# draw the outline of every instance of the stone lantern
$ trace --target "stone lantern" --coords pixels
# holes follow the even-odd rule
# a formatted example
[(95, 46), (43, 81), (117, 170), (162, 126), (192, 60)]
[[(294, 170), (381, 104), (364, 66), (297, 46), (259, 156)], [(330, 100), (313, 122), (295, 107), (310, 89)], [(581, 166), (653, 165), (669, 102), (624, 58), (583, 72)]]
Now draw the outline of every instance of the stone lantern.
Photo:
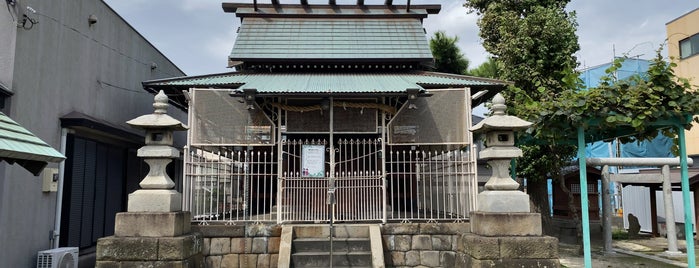
[(137, 156), (142, 157), (149, 166), (149, 173), (140, 183), (141, 188), (128, 196), (128, 212), (170, 212), (181, 211), (182, 203), (182, 195), (174, 189), (175, 184), (166, 172), (166, 166), (174, 159), (179, 157), (179, 151), (173, 147), (173, 132), (187, 130), (187, 126), (167, 114), (168, 98), (162, 90), (155, 96), (153, 106), (155, 110), (153, 114), (144, 115), (126, 122), (132, 127), (146, 130), (145, 146), (138, 150)]
[(479, 153), (479, 159), (486, 159), (492, 170), (492, 175), (484, 186), (486, 190), (478, 195), (478, 211), (493, 212), (529, 212), (529, 200), (528, 195), (518, 190), (519, 184), (510, 177), (509, 169), (511, 160), (516, 157), (522, 157), (522, 150), (514, 146), (514, 134), (516, 130), (521, 130), (530, 127), (532, 123), (521, 119), (517, 117), (504, 114), (506, 110), (505, 99), (501, 94), (496, 94), (492, 101), (492, 105), (493, 115), (485, 119), (473, 127), (471, 131), (475, 133), (481, 133), (485, 135), (486, 143), (487, 148)]
[(522, 151), (514, 145), (514, 135), (516, 130), (521, 130), (530, 127), (531, 123), (516, 117), (505, 114), (506, 109), (505, 100), (502, 95), (498, 94), (492, 100), (493, 115), (485, 119), (471, 129), (475, 133), (485, 134), (487, 148), (480, 152), (479, 158), (487, 160), (492, 169), (492, 174), (485, 186), (486, 190), (478, 194), (477, 201), (477, 209), (470, 214), (470, 222), (471, 232), (462, 236), (464, 245), (479, 245), (464, 248), (464, 267), (560, 267), (557, 238), (542, 235), (541, 214), (530, 212), (529, 198), (527, 194), (518, 190), (519, 184), (510, 177), (509, 169), (510, 163), (513, 158), (522, 156)]
[(129, 195), (127, 212), (117, 213), (115, 217), (114, 235), (98, 239), (96, 251), (96, 267), (205, 267), (202, 251), (203, 238), (200, 233), (191, 232), (191, 212), (182, 211), (182, 195), (174, 189), (175, 184), (167, 174), (165, 168), (173, 159), (179, 157), (179, 151), (173, 147), (173, 132), (188, 129), (185, 125), (167, 114), (168, 98), (161, 90), (155, 97), (153, 106), (155, 110), (153, 114), (144, 115), (127, 122), (130, 126), (146, 130), (145, 146), (139, 149), (137, 153), (149, 166), (149, 172), (140, 183), (141, 188)]

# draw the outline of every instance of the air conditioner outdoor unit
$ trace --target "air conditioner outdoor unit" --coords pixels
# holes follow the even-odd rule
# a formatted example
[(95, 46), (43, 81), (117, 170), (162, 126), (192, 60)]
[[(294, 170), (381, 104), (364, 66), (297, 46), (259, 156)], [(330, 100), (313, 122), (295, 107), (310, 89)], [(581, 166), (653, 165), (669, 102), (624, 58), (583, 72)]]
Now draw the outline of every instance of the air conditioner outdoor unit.
[(59, 248), (41, 251), (38, 252), (37, 263), (37, 268), (78, 268), (78, 263), (79, 251), (78, 247), (63, 247)]

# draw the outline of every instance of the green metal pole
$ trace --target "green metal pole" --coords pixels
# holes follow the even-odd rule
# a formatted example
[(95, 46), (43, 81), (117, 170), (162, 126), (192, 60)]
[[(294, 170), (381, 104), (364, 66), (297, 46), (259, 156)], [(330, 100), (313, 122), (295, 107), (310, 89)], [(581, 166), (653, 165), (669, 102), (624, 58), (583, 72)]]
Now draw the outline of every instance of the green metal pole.
[(691, 213), (690, 191), (689, 188), (687, 155), (685, 134), (683, 126), (677, 126), (679, 141), (679, 148), (681, 172), (681, 184), (683, 200), (684, 210), (685, 227), (688, 267), (696, 267), (695, 252), (693, 234), (693, 224), (694, 220)]
[(587, 183), (586, 161), (585, 148), (584, 128), (582, 126), (578, 128), (578, 157), (580, 177), (580, 189), (581, 201), (582, 219), (584, 260), (585, 268), (592, 268), (589, 221), (589, 207)]

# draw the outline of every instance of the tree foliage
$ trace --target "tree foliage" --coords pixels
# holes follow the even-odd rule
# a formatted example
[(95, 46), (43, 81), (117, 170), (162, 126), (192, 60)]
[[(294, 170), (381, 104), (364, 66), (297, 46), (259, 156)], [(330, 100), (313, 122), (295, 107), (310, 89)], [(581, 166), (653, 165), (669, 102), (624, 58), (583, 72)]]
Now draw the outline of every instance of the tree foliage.
[(435, 59), (435, 71), (439, 72), (457, 74), (465, 74), (469, 66), (469, 61), (460, 50), (457, 44), (458, 40), (458, 36), (448, 37), (444, 31), (437, 31), (430, 40), (430, 48)]
[[(664, 60), (659, 49), (656, 56), (652, 61), (647, 72), (616, 81), (613, 74), (621, 67), (623, 59), (616, 59), (606, 73), (598, 87), (585, 90), (567, 90), (556, 96), (555, 101), (528, 105), (526, 113), (537, 114), (535, 123), (539, 126), (533, 134), (540, 139), (551, 141), (574, 140), (577, 126), (585, 126), (591, 140), (622, 136), (622, 142), (629, 142), (637, 140), (651, 140), (657, 136), (658, 130), (669, 123), (688, 129), (692, 126), (692, 115), (699, 114), (699, 95), (686, 78), (676, 77), (673, 69), (677, 64)], [(672, 138), (676, 137), (678, 128), (663, 128), (663, 134)]]
[[(548, 211), (546, 189), (542, 181), (546, 178), (562, 179), (561, 169), (569, 163), (576, 150), (577, 127), (585, 127), (588, 141), (627, 135), (622, 138), (622, 142), (653, 139), (657, 134), (659, 123), (674, 122), (675, 126), (690, 128), (692, 115), (699, 114), (699, 94), (686, 80), (675, 76), (673, 70), (675, 64), (664, 61), (659, 51), (646, 73), (618, 81), (614, 77), (615, 70), (621, 67), (621, 61), (615, 61), (597, 88), (582, 90), (582, 82), (574, 69), (577, 65), (574, 54), (579, 48), (576, 34), (575, 13), (564, 11), (569, 0), (468, 0), (464, 6), (480, 15), (478, 23), (484, 46), (502, 68), (502, 78), (515, 82), (504, 93), (508, 101), (509, 112), (534, 123), (534, 127), (517, 141), (525, 154), (518, 160), (517, 175), (528, 179), (528, 191), (538, 212)], [(663, 134), (674, 138), (679, 128), (663, 128)]]
[[(569, 85), (564, 82), (564, 78), (572, 73), (577, 64), (575, 54), (579, 49), (578, 40), (575, 32), (577, 25), (574, 12), (566, 12), (564, 8), (569, 1), (539, 0), (472, 0), (466, 2), (465, 6), (476, 12), (481, 16), (478, 21), (480, 29), (480, 36), (483, 40), (483, 45), (488, 52), (496, 57), (497, 61), (503, 68), (502, 78), (514, 82), (519, 91), (512, 91), (504, 92), (507, 99), (513, 99), (517, 105), (527, 97), (532, 99), (545, 101), (557, 93), (569, 88)], [(521, 116), (515, 109), (514, 113)]]
[(502, 68), (498, 62), (494, 58), (490, 57), (484, 62), (477, 67), (469, 70), (467, 74), (472, 76), (488, 78), (498, 79), (502, 77)]
[[(464, 6), (480, 15), (478, 22), (480, 33), (485, 49), (495, 57), (496, 61), (502, 68), (502, 79), (514, 82), (514, 86), (509, 87), (503, 94), (508, 100), (509, 113), (530, 121), (538, 122), (539, 114), (533, 111), (537, 107), (541, 107), (554, 100), (558, 94), (571, 90), (575, 87), (577, 75), (574, 69), (577, 65), (575, 54), (579, 49), (578, 40), (575, 33), (577, 25), (574, 12), (565, 12), (565, 7), (570, 0), (467, 0)], [(545, 178), (562, 178), (560, 171), (574, 157), (575, 147), (557, 142), (543, 143), (532, 138), (518, 140), (524, 156), (517, 161), (517, 176), (527, 178), (528, 182), (527, 190), (532, 200), (535, 210), (541, 213), (544, 225), (548, 224), (548, 197)], [(533, 128), (537, 129), (542, 126), (536, 124)]]

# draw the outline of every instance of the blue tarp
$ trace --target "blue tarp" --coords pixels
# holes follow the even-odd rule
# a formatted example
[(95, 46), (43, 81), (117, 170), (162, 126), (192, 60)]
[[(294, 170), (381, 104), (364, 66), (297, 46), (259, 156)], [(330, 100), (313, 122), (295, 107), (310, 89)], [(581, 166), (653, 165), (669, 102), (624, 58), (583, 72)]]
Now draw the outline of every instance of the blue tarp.
[[(660, 134), (653, 141), (633, 142), (617, 146), (615, 142), (597, 142), (593, 143), (586, 148), (586, 157), (674, 157), (671, 152), (670, 149), (673, 144), (673, 140)], [(631, 59), (627, 58), (622, 63), (622, 65), (612, 76), (619, 80), (626, 79), (634, 75), (644, 75), (650, 65), (650, 61), (641, 59)], [(612, 63), (607, 63), (582, 70), (580, 76), (586, 88), (593, 88), (598, 86), (602, 77), (607, 75), (606, 70), (610, 67)], [(617, 147), (621, 148), (617, 153)]]
[[(639, 59), (627, 59), (622, 62), (622, 66), (618, 69), (614, 75), (618, 80), (622, 80), (636, 74), (643, 75), (648, 69), (651, 61)], [(606, 63), (582, 70), (580, 76), (586, 88), (593, 88), (598, 86), (602, 77), (607, 75), (606, 70), (610, 67), (612, 63)]]

